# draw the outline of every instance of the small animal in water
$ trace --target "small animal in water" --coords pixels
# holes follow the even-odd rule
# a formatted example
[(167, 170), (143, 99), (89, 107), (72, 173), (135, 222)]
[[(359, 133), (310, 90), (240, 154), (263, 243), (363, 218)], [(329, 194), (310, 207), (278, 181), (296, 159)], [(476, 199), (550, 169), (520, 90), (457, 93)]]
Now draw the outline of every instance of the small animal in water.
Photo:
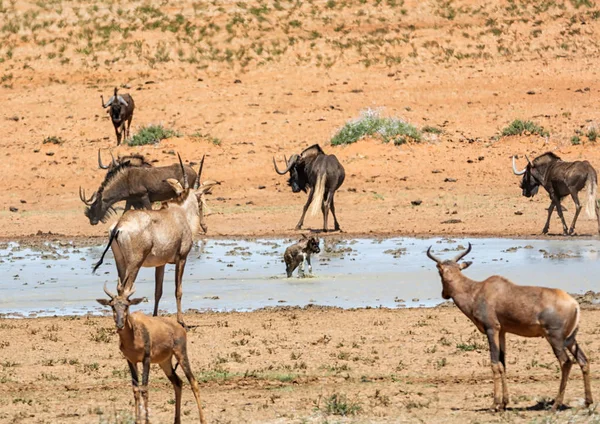
[(319, 239), (315, 237), (308, 237), (304, 234), (301, 240), (287, 248), (284, 254), (284, 258), (286, 265), (287, 278), (291, 277), (295, 269), (300, 265), (299, 275), (304, 275), (304, 261), (308, 262), (308, 269), (309, 273), (312, 273), (312, 267), (310, 259), (311, 254), (316, 254), (320, 253), (319, 243)]

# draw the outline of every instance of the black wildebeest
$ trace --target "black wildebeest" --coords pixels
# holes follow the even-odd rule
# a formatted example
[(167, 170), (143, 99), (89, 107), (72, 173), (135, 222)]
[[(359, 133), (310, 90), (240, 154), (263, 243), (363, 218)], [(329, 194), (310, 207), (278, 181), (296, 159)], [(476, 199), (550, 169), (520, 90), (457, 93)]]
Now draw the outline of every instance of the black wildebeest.
[(329, 210), (331, 210), (334, 220), (334, 230), (339, 231), (340, 227), (335, 214), (334, 196), (336, 190), (343, 184), (345, 177), (345, 171), (335, 155), (326, 155), (317, 143), (316, 144), (305, 149), (300, 155), (294, 153), (286, 163), (286, 169), (282, 171), (278, 168), (274, 157), (273, 162), (277, 173), (284, 176), (288, 171), (290, 175), (288, 182), (294, 193), (310, 190), (309, 195), (296, 229), (301, 229), (308, 208), (312, 202), (311, 215), (316, 215), (320, 205), (323, 216), (323, 231), (327, 232), (327, 223)]
[(120, 144), (123, 132), (125, 132), (125, 141), (130, 135), (130, 127), (133, 116), (135, 105), (132, 97), (128, 94), (118, 95), (118, 87), (115, 87), (113, 96), (109, 99), (107, 103), (104, 103), (103, 97), (101, 94), (102, 106), (104, 108), (110, 107), (109, 113), (114, 127), (117, 138), (117, 145)]
[[(126, 201), (125, 210), (134, 209), (152, 209), (152, 202), (168, 200), (176, 196), (172, 188), (165, 180), (172, 178), (182, 181), (180, 168), (178, 164), (162, 167), (136, 167), (129, 162), (125, 162), (107, 172), (104, 180), (97, 191), (87, 200), (84, 192), (80, 187), (79, 195), (81, 200), (87, 205), (85, 213), (89, 220), (91, 225), (95, 225), (99, 222), (105, 222), (111, 212), (114, 212), (113, 205), (120, 201)], [(185, 166), (185, 172), (189, 181), (195, 183), (197, 176), (196, 172), (189, 166)]]
[(286, 264), (286, 268), (287, 278), (291, 277), (294, 270), (300, 265), (299, 275), (304, 275), (304, 261), (308, 262), (308, 269), (309, 273), (312, 273), (312, 267), (310, 259), (311, 254), (316, 254), (320, 253), (319, 243), (319, 239), (314, 237), (308, 237), (304, 234), (302, 239), (296, 243), (286, 248), (284, 255), (284, 260)]
[[(556, 208), (563, 225), (563, 231), (565, 235), (573, 234), (577, 220), (582, 208), (579, 201), (578, 193), (585, 189), (585, 200), (586, 214), (590, 219), (597, 218), (600, 233), (600, 214), (596, 203), (597, 183), (597, 175), (595, 170), (588, 161), (565, 162), (553, 152), (547, 152), (535, 158), (532, 163), (527, 157), (528, 164), (522, 171), (517, 170), (514, 155), (513, 159), (513, 171), (515, 175), (524, 175), (520, 184), (523, 196), (532, 197), (538, 192), (539, 186), (544, 187), (550, 196), (551, 203), (548, 209), (548, 215), (546, 223), (542, 231), (544, 235), (548, 232), (551, 216), (555, 208)], [(575, 214), (570, 229), (567, 227), (560, 202), (566, 195), (571, 195), (576, 207)]]
[(108, 165), (104, 165), (101, 158), (101, 152), (98, 148), (98, 165), (100, 169), (110, 170), (128, 161), (132, 166), (145, 167), (152, 167), (153, 165), (149, 162), (147, 162), (144, 156), (139, 154), (134, 154), (122, 156), (118, 156), (115, 160), (115, 158), (110, 150), (109, 151), (111, 157), (111, 161)]
[(442, 281), (442, 298), (447, 299), (452, 298), (457, 307), (473, 322), (479, 331), (488, 337), (494, 385), (494, 398), (492, 409), (503, 410), (509, 401), (506, 374), (505, 335), (509, 333), (525, 337), (543, 337), (548, 341), (560, 365), (562, 373), (559, 390), (552, 409), (555, 410), (562, 405), (566, 386), (572, 363), (568, 353), (569, 351), (580, 366), (583, 374), (586, 407), (593, 403), (590, 381), (590, 366), (585, 354), (577, 342), (576, 337), (580, 321), (580, 308), (578, 302), (563, 290), (542, 287), (517, 285), (500, 276), (492, 276), (481, 282), (472, 280), (461, 273), (471, 262), (457, 263), (471, 251), (471, 243), (466, 250), (460, 253), (454, 259), (442, 261), (431, 253), (431, 246), (427, 251), (427, 256), (435, 262)]

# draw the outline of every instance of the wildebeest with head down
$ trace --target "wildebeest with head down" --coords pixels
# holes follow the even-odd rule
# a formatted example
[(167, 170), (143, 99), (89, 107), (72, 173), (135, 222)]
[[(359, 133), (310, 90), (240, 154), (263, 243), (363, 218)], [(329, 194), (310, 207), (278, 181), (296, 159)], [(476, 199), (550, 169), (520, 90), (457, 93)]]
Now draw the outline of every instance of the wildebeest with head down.
[[(563, 231), (565, 235), (573, 234), (577, 220), (582, 208), (579, 201), (578, 193), (585, 189), (585, 198), (586, 214), (592, 220), (595, 216), (598, 221), (598, 228), (600, 233), (600, 214), (596, 203), (597, 183), (597, 173), (588, 161), (582, 161), (566, 162), (552, 152), (547, 152), (535, 158), (532, 163), (527, 157), (528, 164), (522, 171), (517, 170), (514, 155), (513, 159), (513, 171), (515, 175), (524, 175), (520, 184), (523, 196), (532, 197), (536, 194), (540, 186), (544, 187), (550, 196), (551, 203), (548, 209), (548, 217), (542, 232), (547, 234), (551, 216), (555, 207), (563, 224)], [(575, 214), (570, 229), (567, 227), (560, 202), (566, 195), (571, 195), (576, 207)]]
[[(105, 222), (114, 210), (113, 205), (120, 201), (126, 201), (125, 211), (132, 207), (136, 209), (152, 209), (152, 202), (169, 200), (176, 196), (172, 188), (165, 180), (170, 179), (177, 179), (182, 181), (181, 170), (178, 164), (162, 167), (136, 167), (127, 161), (108, 171), (98, 190), (87, 200), (84, 192), (80, 187), (80, 199), (87, 205), (85, 213), (89, 220), (91, 225), (95, 225), (99, 222)], [(188, 165), (184, 167), (188, 180), (194, 184), (198, 174)]]
[(128, 161), (132, 166), (143, 167), (152, 167), (153, 165), (149, 162), (147, 162), (144, 156), (139, 154), (133, 154), (122, 156), (118, 156), (116, 159), (110, 150), (109, 151), (111, 157), (111, 161), (108, 165), (104, 165), (101, 158), (101, 152), (98, 148), (98, 165), (100, 169), (110, 170)]
[(340, 227), (335, 214), (334, 198), (335, 192), (342, 184), (345, 178), (345, 171), (335, 155), (326, 155), (318, 144), (314, 144), (299, 154), (294, 154), (286, 162), (286, 169), (282, 171), (278, 168), (274, 157), (273, 162), (277, 173), (284, 176), (288, 171), (290, 175), (288, 182), (294, 193), (310, 190), (309, 195), (296, 229), (301, 229), (308, 208), (312, 202), (311, 215), (316, 215), (320, 205), (323, 216), (323, 231), (327, 232), (327, 223), (329, 210), (331, 210), (334, 220), (334, 230), (339, 231)]
[(110, 107), (109, 113), (114, 127), (117, 138), (117, 145), (120, 144), (123, 132), (125, 132), (125, 141), (130, 135), (130, 127), (135, 106), (133, 99), (129, 94), (118, 95), (118, 87), (115, 87), (113, 96), (109, 99), (107, 103), (104, 103), (103, 96), (101, 95), (102, 104), (103, 108)]

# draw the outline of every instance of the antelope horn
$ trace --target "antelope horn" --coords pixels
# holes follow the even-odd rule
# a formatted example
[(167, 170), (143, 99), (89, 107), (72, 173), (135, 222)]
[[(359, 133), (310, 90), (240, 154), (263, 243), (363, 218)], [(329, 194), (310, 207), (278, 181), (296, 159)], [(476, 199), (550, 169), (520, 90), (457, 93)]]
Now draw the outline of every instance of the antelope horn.
[(104, 288), (104, 292), (112, 299), (116, 297), (116, 295), (115, 295), (109, 291), (107, 287), (107, 283), (105, 281)]
[(123, 292), (123, 297), (125, 297), (127, 299), (134, 294), (135, 290), (135, 282), (130, 289)]
[(470, 252), (472, 247), (471, 243), (469, 241), (468, 246), (468, 248), (463, 252), (457, 255), (453, 260), (453, 262), (457, 262), (460, 260)]
[(178, 157), (181, 169), (183, 176), (183, 186), (184, 190), (190, 189), (189, 188), (189, 184), (186, 172), (181, 158), (178, 152)]
[(284, 155), (284, 159), (286, 159), (286, 169), (283, 171), (279, 170), (277, 166), (275, 158), (273, 156), (273, 162), (276, 172), (280, 175), (285, 175), (291, 168), (294, 163), (295, 163), (297, 155), (293, 155), (288, 162)]
[(101, 156), (101, 152), (99, 147), (98, 152), (98, 165), (100, 169), (108, 169), (109, 167), (102, 164)]
[(199, 169), (196, 181), (194, 185), (194, 189), (196, 190), (199, 188), (200, 184), (200, 180), (203, 168), (204, 161), (205, 157), (205, 155), (203, 155), (203, 157), (200, 163), (199, 168)]
[(94, 192), (90, 198), (86, 200), (85, 197), (85, 192), (80, 185), (79, 190), (79, 195), (82, 202), (89, 206), (92, 204), (96, 195), (96, 192)]
[(115, 159), (111, 149), (109, 149), (109, 154), (110, 152), (113, 167), (115, 167), (119, 165), (119, 164)]
[(513, 169), (513, 173), (516, 175), (522, 175), (526, 172), (526, 168), (525, 167), (522, 171), (518, 171), (516, 167), (516, 162), (515, 157), (514, 155), (512, 159)]
[(128, 105), (128, 104), (121, 95), (117, 96), (117, 98), (118, 102), (127, 107)]
[(434, 261), (438, 264), (440, 264), (442, 261), (431, 253), (431, 250), (432, 246), (430, 246), (427, 251), (427, 255), (430, 259)]
[(529, 165), (533, 166), (527, 155), (525, 155), (526, 158)]

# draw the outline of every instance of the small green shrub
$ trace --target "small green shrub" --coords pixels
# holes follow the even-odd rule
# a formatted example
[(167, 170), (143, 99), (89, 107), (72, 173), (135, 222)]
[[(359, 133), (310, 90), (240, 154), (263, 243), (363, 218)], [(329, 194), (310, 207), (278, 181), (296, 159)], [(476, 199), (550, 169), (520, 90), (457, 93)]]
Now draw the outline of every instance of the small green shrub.
[(150, 125), (146, 127), (142, 127), (136, 134), (127, 141), (127, 144), (131, 146), (138, 146), (151, 144), (155, 144), (159, 142), (164, 139), (167, 139), (173, 137), (178, 137), (181, 135), (174, 130), (164, 127), (160, 124), (156, 125)]
[(48, 144), (61, 145), (63, 144), (65, 140), (60, 137), (54, 136), (48, 136), (50, 137), (46, 137), (43, 141), (43, 144)]
[(367, 136), (378, 137), (385, 143), (392, 142), (396, 145), (403, 144), (409, 140), (421, 141), (422, 137), (422, 133), (413, 125), (398, 118), (387, 118), (381, 117), (378, 110), (368, 109), (361, 112), (361, 117), (348, 122), (335, 134), (331, 140), (331, 145), (351, 144)]
[(501, 135), (506, 136), (523, 135), (524, 133), (535, 134), (545, 137), (549, 135), (549, 132), (542, 127), (538, 125), (531, 121), (521, 121), (523, 120), (515, 120), (502, 130)]
[(589, 141), (594, 142), (597, 140), (598, 136), (598, 130), (594, 127), (593, 126), (589, 128), (586, 134), (586, 138), (587, 137)]
[(579, 136), (576, 135), (571, 138), (571, 144), (574, 145), (579, 145), (581, 144), (581, 140)]
[(444, 131), (443, 130), (439, 128), (433, 126), (429, 126), (429, 125), (422, 128), (422, 132), (426, 133), (439, 135), (440, 134)]
[(338, 415), (342, 416), (355, 415), (361, 411), (362, 407), (356, 402), (351, 401), (347, 399), (346, 395), (335, 393), (325, 399), (324, 412), (329, 415)]

